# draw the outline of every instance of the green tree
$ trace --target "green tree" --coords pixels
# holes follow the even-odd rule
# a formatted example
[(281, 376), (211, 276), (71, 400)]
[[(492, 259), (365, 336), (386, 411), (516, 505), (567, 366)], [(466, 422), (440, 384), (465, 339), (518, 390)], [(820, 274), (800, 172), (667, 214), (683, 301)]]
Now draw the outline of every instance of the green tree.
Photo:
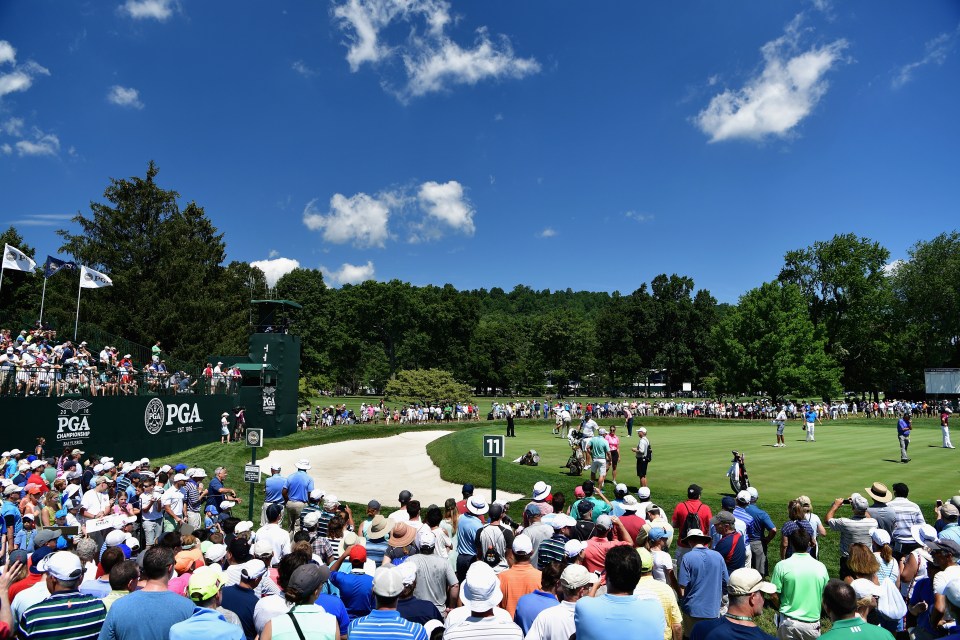
[(388, 402), (416, 403), (424, 405), (436, 402), (464, 402), (471, 401), (470, 387), (455, 380), (449, 372), (437, 369), (425, 369), (421, 370), (402, 370), (396, 373), (395, 378), (386, 383), (385, 395)]
[(767, 283), (742, 295), (736, 309), (725, 317), (713, 330), (713, 340), (717, 348), (717, 371), (708, 383), (716, 392), (731, 394), (749, 394), (764, 393), (775, 399), (791, 396), (807, 396), (834, 397), (841, 392), (839, 367), (826, 351), (826, 340), (806, 314), (807, 303), (798, 286), (775, 281)]
[(39, 318), (40, 294), (43, 283), (42, 260), (37, 260), (34, 248), (28, 245), (16, 229), (12, 226), (0, 234), (0, 251), (3, 244), (10, 244), (38, 262), (38, 268), (31, 273), (7, 269), (3, 270), (3, 281), (0, 290), (0, 307), (3, 311), (4, 318), (10, 325), (3, 325), (11, 329), (27, 329)]
[(798, 285), (806, 299), (810, 316), (815, 325), (823, 330), (827, 340), (827, 352), (833, 356), (843, 369), (842, 382), (847, 390), (877, 392), (885, 387), (890, 378), (893, 359), (890, 351), (894, 343), (894, 323), (892, 315), (892, 289), (884, 267), (889, 259), (889, 251), (876, 242), (853, 234), (835, 235), (832, 240), (815, 242), (811, 247), (788, 252), (779, 279), (783, 282)]
[(92, 320), (105, 329), (145, 346), (159, 339), (172, 357), (195, 362), (209, 354), (238, 348), (247, 332), (246, 322), (236, 322), (247, 314), (249, 300), (235, 273), (231, 276), (223, 265), (226, 253), (223, 238), (207, 217), (202, 207), (191, 201), (181, 209), (178, 192), (160, 188), (155, 181), (159, 169), (150, 161), (145, 178), (112, 179), (104, 193), (105, 203), (91, 202), (89, 218), (79, 213), (72, 219), (81, 229), (76, 235), (64, 230), (57, 231), (64, 241), (61, 251), (84, 265), (107, 272), (114, 284), (81, 297), (81, 321)]
[(960, 367), (960, 269), (960, 231), (939, 234), (932, 240), (919, 242), (910, 249), (908, 260), (895, 267), (892, 279), (896, 299), (894, 315), (901, 330), (901, 346), (897, 350), (897, 359), (903, 373), (904, 385), (912, 389), (921, 389), (923, 368)]
[(293, 300), (302, 306), (292, 331), (301, 337), (301, 370), (308, 375), (330, 374), (331, 365), (327, 351), (329, 347), (331, 295), (319, 270), (297, 268), (281, 277), (275, 285), (276, 296), (280, 299)]

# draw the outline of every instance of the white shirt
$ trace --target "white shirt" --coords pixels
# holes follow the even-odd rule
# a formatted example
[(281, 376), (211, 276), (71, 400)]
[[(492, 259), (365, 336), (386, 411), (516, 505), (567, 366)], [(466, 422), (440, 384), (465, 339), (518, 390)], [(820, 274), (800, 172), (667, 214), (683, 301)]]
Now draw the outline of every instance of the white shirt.
[(262, 634), (263, 629), (267, 623), (274, 618), (287, 613), (289, 609), (285, 597), (274, 595), (269, 595), (258, 600), (254, 612), (254, 624), (258, 635)]
[(83, 522), (91, 518), (86, 517), (85, 512), (91, 512), (95, 517), (106, 509), (109, 502), (109, 497), (107, 493), (98, 493), (95, 489), (91, 489), (84, 494), (81, 500), (80, 519)]
[(546, 608), (538, 614), (528, 630), (525, 640), (568, 640), (576, 631), (574, 620), (575, 602), (563, 601), (559, 605)]
[[(448, 630), (464, 622), (472, 613), (469, 605), (464, 605), (451, 610), (446, 617), (444, 626)], [(513, 619), (509, 612), (499, 607), (493, 607), (493, 617), (499, 621), (512, 623)]]
[(409, 522), (409, 514), (405, 508), (394, 512), (389, 515), (389, 519), (395, 522)]
[(30, 607), (46, 599), (51, 595), (47, 588), (45, 578), (36, 584), (18, 593), (11, 604), (11, 608), (15, 625), (19, 620), (21, 615)]
[(182, 518), (183, 514), (184, 496), (176, 486), (172, 486), (164, 492), (161, 499), (161, 504), (165, 509), (168, 505), (176, 516)]
[(290, 534), (284, 530), (276, 523), (271, 523), (260, 528), (256, 533), (256, 541), (264, 540), (268, 541), (274, 548), (273, 563), (275, 565), (279, 562), (281, 558), (291, 552)]

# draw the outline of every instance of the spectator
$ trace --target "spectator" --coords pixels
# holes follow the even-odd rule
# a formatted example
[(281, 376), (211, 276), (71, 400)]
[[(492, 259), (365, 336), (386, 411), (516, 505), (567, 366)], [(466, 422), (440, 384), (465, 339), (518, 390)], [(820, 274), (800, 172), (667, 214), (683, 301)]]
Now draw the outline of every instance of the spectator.
[[(840, 498), (836, 499), (827, 514), (827, 525), (832, 529), (840, 532), (840, 549), (839, 572), (841, 579), (851, 576), (847, 566), (847, 560), (853, 543), (870, 544), (870, 532), (878, 526), (878, 522), (867, 514), (868, 506), (866, 499), (859, 494), (855, 493), (847, 500)], [(851, 518), (842, 517), (838, 518), (834, 517), (837, 511), (844, 502), (850, 502), (853, 513)]]
[(503, 594), (502, 607), (513, 617), (516, 612), (516, 604), (522, 596), (541, 588), (541, 572), (530, 564), (533, 551), (531, 539), (523, 533), (515, 537), (512, 543), (512, 547), (514, 562), (513, 566), (499, 573), (500, 587)]
[(777, 592), (773, 599), (780, 613), (778, 635), (781, 640), (812, 640), (820, 635), (820, 622), (822, 593), (829, 579), (827, 568), (807, 552), (810, 546), (810, 534), (806, 529), (797, 527), (789, 535), (789, 542), (792, 552), (788, 558), (780, 562), (775, 566), (771, 580)]
[(895, 513), (895, 521), (894, 528), (891, 534), (894, 554), (898, 561), (918, 546), (911, 533), (912, 526), (925, 524), (925, 520), (921, 510), (918, 505), (908, 499), (909, 489), (905, 483), (894, 483), (892, 487), (894, 498), (887, 504)]
[(575, 609), (577, 601), (586, 594), (597, 578), (581, 565), (571, 565), (566, 567), (560, 575), (558, 593), (562, 598), (558, 605), (545, 608), (537, 615), (525, 636), (525, 640), (569, 640), (576, 631), (575, 622)]
[[(283, 618), (294, 602), (288, 602), (288, 590), (293, 573), (300, 567), (313, 562), (309, 554), (295, 551), (283, 558), (278, 566), (278, 574), (277, 578), (279, 585), (283, 591), (283, 595), (269, 595), (259, 599), (254, 612), (254, 620), (256, 628), (261, 637), (268, 622), (279, 616)], [(340, 598), (323, 592), (324, 586), (329, 581), (330, 569), (325, 565), (318, 565), (321, 571), (319, 593), (315, 601), (316, 605), (336, 617), (341, 640), (345, 640), (350, 618)], [(295, 599), (299, 599), (300, 595), (298, 590)]]
[(230, 623), (216, 609), (220, 606), (222, 598), (223, 577), (219, 567), (204, 567), (197, 568), (191, 575), (187, 589), (187, 595), (196, 606), (190, 618), (170, 626), (169, 640), (193, 640), (200, 637), (206, 640), (244, 640), (243, 628)]
[(463, 485), (461, 493), (462, 495), (462, 500), (456, 502), (456, 508), (459, 515), (464, 515), (467, 511), (467, 501), (473, 496), (475, 489), (473, 484), (468, 483)]
[(830, 579), (823, 591), (823, 608), (832, 624), (831, 630), (821, 636), (822, 640), (848, 640), (852, 638), (859, 640), (892, 640), (893, 636), (887, 631), (877, 626), (868, 624), (865, 620), (857, 615), (857, 595), (853, 587), (839, 579)]
[(399, 569), (392, 567), (379, 567), (373, 577), (372, 590), (376, 600), (375, 610), (355, 619), (351, 623), (348, 634), (350, 640), (428, 640), (423, 626), (405, 619), (397, 612), (397, 602), (404, 589), (403, 578)]
[(816, 558), (816, 551), (813, 526), (810, 521), (806, 519), (803, 507), (799, 499), (797, 500), (791, 500), (788, 504), (788, 514), (790, 518), (783, 526), (781, 533), (780, 559), (782, 560), (790, 556), (793, 552), (793, 548), (789, 543), (789, 539), (793, 532), (799, 529), (806, 531), (811, 541), (811, 548), (804, 551), (810, 553), (812, 557)]
[(442, 558), (436, 553), (437, 539), (433, 531), (426, 529), (421, 529), (416, 536), (420, 552), (407, 558), (401, 566), (409, 564), (416, 567), (416, 582), (413, 594), (416, 598), (432, 602), (438, 611), (444, 615), (452, 608), (456, 606), (459, 594), (459, 583), (449, 561)]
[(578, 599), (575, 608), (575, 626), (578, 640), (605, 640), (622, 635), (628, 628), (631, 640), (663, 640), (666, 627), (664, 612), (658, 601), (636, 597), (634, 592), (641, 578), (640, 557), (634, 549), (628, 546), (618, 546), (608, 551), (605, 561), (607, 592), (603, 596)]
[(538, 568), (543, 570), (546, 565), (552, 562), (560, 562), (565, 558), (564, 547), (566, 543), (570, 539), (571, 529), (576, 525), (576, 521), (568, 515), (563, 513), (555, 513), (550, 521), (553, 531), (552, 537), (542, 542), (538, 551)]
[(764, 640), (773, 640), (773, 636), (763, 633), (753, 620), (762, 613), (764, 606), (763, 594), (773, 594), (776, 590), (771, 583), (763, 581), (763, 577), (754, 569), (748, 567), (739, 569), (730, 575), (730, 581), (727, 590), (729, 605), (726, 613), (723, 617), (698, 623), (692, 633), (691, 640), (743, 640), (747, 639)]
[(722, 597), (727, 587), (729, 576), (723, 557), (715, 551), (707, 548), (711, 538), (700, 529), (691, 529), (682, 541), (687, 544), (688, 552), (682, 556), (678, 569), (678, 583), (680, 588), (681, 608), (684, 614), (684, 636), (689, 636), (695, 624), (700, 621), (719, 617)]
[(503, 598), (498, 577), (490, 566), (483, 562), (477, 562), (470, 565), (462, 585), (461, 594), (464, 606), (450, 612), (446, 618), (444, 640), (470, 640), (481, 638), (493, 640), (508, 639), (518, 640), (523, 638), (522, 630), (512, 621), (509, 613), (497, 606)]
[[(514, 621), (526, 635), (539, 613), (548, 608), (557, 606), (559, 602), (557, 598), (557, 590), (561, 567), (560, 563), (550, 563), (541, 572), (541, 586), (532, 592), (522, 596), (518, 600), (514, 616)], [(501, 580), (504, 574), (500, 574)]]
[(406, 522), (409, 518), (409, 513), (407, 510), (407, 505), (412, 498), (411, 492), (407, 490), (402, 490), (399, 494), (398, 499), (400, 506), (400, 508), (389, 515), (389, 518), (394, 521)]
[(59, 640), (91, 638), (102, 630), (107, 613), (103, 604), (99, 599), (79, 593), (77, 589), (83, 574), (82, 564), (76, 555), (67, 551), (59, 551), (44, 559), (45, 582), (51, 596), (25, 610), (19, 619), (18, 634), (22, 639), (37, 638), (49, 638)]
[(720, 511), (712, 520), (713, 527), (720, 538), (714, 545), (713, 549), (723, 557), (728, 574), (746, 565), (746, 556), (742, 534), (735, 530), (735, 519), (732, 513), (725, 511)]
[(533, 552), (532, 563), (535, 567), (539, 567), (539, 561), (538, 556), (539, 548), (543, 541), (549, 538), (553, 535), (553, 527), (549, 524), (543, 522), (540, 508), (538, 504), (534, 503), (529, 503), (524, 510), (524, 520), (527, 524), (523, 529), (523, 533), (529, 537), (533, 545)]
[(631, 495), (624, 495), (621, 508), (624, 514), (619, 516), (621, 524), (625, 527), (628, 533), (627, 541), (634, 545), (640, 531), (646, 523), (645, 519), (638, 515), (639, 503), (635, 497)]
[(950, 540), (939, 540), (935, 542), (928, 542), (927, 547), (930, 551), (934, 562), (939, 570), (933, 578), (934, 606), (930, 614), (930, 623), (935, 630), (940, 626), (941, 621), (949, 623), (954, 621), (946, 606), (946, 600), (945, 591), (947, 586), (960, 578), (960, 567), (957, 563), (957, 559), (960, 555), (960, 544)]
[[(683, 556), (692, 549), (684, 540), (691, 529), (698, 529), (702, 532), (708, 530), (713, 515), (709, 506), (702, 502), (700, 498), (703, 488), (696, 484), (691, 484), (687, 491), (687, 500), (678, 504), (673, 511), (672, 520), (673, 529), (679, 532), (679, 538), (676, 551), (676, 558), (678, 565)], [(699, 521), (700, 527), (692, 527), (692, 517), (689, 527), (687, 522), (690, 515), (695, 516)]]
[(174, 568), (174, 555), (171, 549), (156, 545), (145, 553), (139, 590), (122, 597), (112, 603), (98, 640), (167, 640), (171, 626), (190, 617), (194, 608), (190, 601), (168, 590), (168, 582)]
[(442, 622), (442, 618), (436, 606), (433, 602), (415, 597), (414, 593), (418, 582), (418, 570), (416, 564), (406, 561), (394, 569), (401, 575), (403, 589), (398, 598), (396, 608), (401, 617), (409, 621), (423, 625), (432, 619)]
[[(372, 589), (373, 585), (373, 577), (364, 572), (364, 565), (367, 559), (366, 550), (359, 544), (350, 549), (349, 553), (338, 558), (331, 568), (330, 582), (340, 590), (340, 596), (351, 620), (368, 615), (375, 605)], [(349, 560), (352, 569), (348, 572), (340, 571), (340, 568), (345, 560)]]
[(266, 510), (266, 516), (268, 524), (262, 527), (257, 531), (256, 538), (258, 542), (265, 542), (272, 546), (273, 552), (273, 556), (269, 566), (275, 566), (285, 554), (290, 553), (290, 534), (280, 526), (280, 521), (283, 515), (283, 507), (278, 504), (270, 504)]
[(892, 493), (883, 483), (875, 482), (870, 487), (865, 488), (865, 492), (874, 502), (868, 510), (868, 514), (878, 522), (878, 527), (884, 530), (892, 536), (893, 534), (896, 522), (896, 514), (894, 508), (889, 505), (890, 501), (894, 498)]
[(501, 523), (503, 515), (503, 505), (496, 503), (489, 506), (488, 515), (491, 521), (480, 529), (476, 537), (476, 546), (475, 553), (477, 558), (493, 567), (496, 573), (500, 573), (508, 568), (510, 561), (509, 556), (512, 552), (514, 534), (511, 528)]
[(328, 574), (327, 568), (310, 563), (306, 563), (294, 570), (286, 582), (285, 597), (290, 607), (286, 615), (276, 615), (266, 622), (259, 636), (260, 640), (271, 640), (275, 634), (278, 638), (293, 638), (300, 637), (306, 640), (336, 640), (346, 637), (346, 630), (340, 629), (338, 619), (315, 604)]
[(589, 518), (595, 523), (600, 515), (612, 513), (612, 506), (602, 494), (597, 495), (594, 482), (590, 479), (582, 484), (584, 495), (582, 499), (574, 502), (571, 508), (571, 513), (577, 512), (579, 503), (587, 503), (591, 505), (592, 509)]
[(261, 527), (268, 523), (266, 512), (269, 505), (279, 505), (282, 511), (284, 503), (283, 490), (286, 486), (286, 478), (281, 475), (281, 465), (278, 463), (273, 463), (270, 468), (272, 473), (265, 481), (264, 485), (265, 495), (263, 504), (261, 510)]
[(751, 552), (751, 566), (764, 576), (768, 575), (767, 549), (769, 542), (773, 540), (777, 533), (777, 529), (768, 513), (758, 506), (759, 492), (755, 487), (749, 487), (747, 491), (750, 497), (749, 505), (744, 508), (745, 512), (753, 517), (753, 526), (748, 528), (747, 534)]
[(653, 578), (654, 556), (645, 548), (639, 548), (641, 576), (633, 594), (641, 597), (655, 598), (660, 604), (664, 612), (666, 623), (664, 634), (664, 640), (681, 640), (683, 631), (682, 622), (682, 616), (675, 590), (663, 582)]
[[(604, 514), (598, 518), (593, 532), (590, 538), (586, 540), (587, 546), (584, 553), (585, 565), (587, 569), (594, 572), (603, 570), (606, 554), (612, 547), (622, 545), (633, 546), (629, 533), (618, 517), (614, 517)], [(608, 539), (613, 531), (617, 534), (617, 540)]]
[(257, 635), (254, 620), (254, 611), (259, 598), (256, 589), (267, 572), (267, 568), (264, 562), (258, 559), (249, 559), (240, 566), (240, 579), (237, 584), (229, 585), (222, 589), (222, 606), (236, 614), (240, 620), (244, 634), (248, 640), (253, 640)]
[(113, 604), (116, 600), (129, 594), (137, 589), (140, 576), (140, 570), (135, 561), (131, 560), (125, 560), (114, 565), (109, 574), (109, 581), (111, 590), (109, 594), (105, 597), (102, 600), (108, 612)]

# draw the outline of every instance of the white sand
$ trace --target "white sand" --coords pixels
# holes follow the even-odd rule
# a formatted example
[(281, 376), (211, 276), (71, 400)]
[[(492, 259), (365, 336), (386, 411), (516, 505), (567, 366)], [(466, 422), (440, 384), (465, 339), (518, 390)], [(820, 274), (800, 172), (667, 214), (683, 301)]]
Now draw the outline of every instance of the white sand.
[[(257, 462), (267, 474), (270, 464), (279, 462), (285, 475), (295, 472), (294, 462), (302, 458), (309, 460), (312, 466), (308, 472), (314, 480), (315, 487), (324, 489), (327, 494), (335, 494), (339, 500), (363, 504), (375, 498), (385, 505), (397, 505), (400, 491), (408, 489), (424, 508), (431, 504), (443, 505), (447, 498), (461, 499), (461, 486), (444, 481), (426, 451), (426, 444), (451, 432), (447, 431), (410, 432), (383, 438), (354, 440), (290, 450), (274, 451), (266, 458)], [(473, 483), (478, 487), (475, 494), (489, 501), (490, 489), (480, 489), (490, 483), (488, 475), (486, 483)], [(496, 498), (511, 501), (523, 496), (498, 490)], [(499, 464), (510, 464), (502, 459)]]

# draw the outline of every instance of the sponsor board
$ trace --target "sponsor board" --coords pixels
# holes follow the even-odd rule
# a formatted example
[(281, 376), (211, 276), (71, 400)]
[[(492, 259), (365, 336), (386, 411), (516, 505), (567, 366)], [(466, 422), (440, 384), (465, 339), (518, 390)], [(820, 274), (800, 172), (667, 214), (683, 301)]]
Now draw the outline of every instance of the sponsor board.
[(203, 420), (200, 413), (199, 406), (196, 402), (187, 402), (179, 403), (175, 402), (165, 403), (159, 398), (153, 398), (148, 402), (144, 412), (144, 426), (150, 435), (156, 435), (162, 431), (166, 433), (187, 433), (201, 429)]
[(74, 446), (81, 445), (91, 436), (91, 428), (90, 423), (92, 402), (81, 398), (62, 401), (57, 404), (59, 409), (56, 441), (63, 446)]

